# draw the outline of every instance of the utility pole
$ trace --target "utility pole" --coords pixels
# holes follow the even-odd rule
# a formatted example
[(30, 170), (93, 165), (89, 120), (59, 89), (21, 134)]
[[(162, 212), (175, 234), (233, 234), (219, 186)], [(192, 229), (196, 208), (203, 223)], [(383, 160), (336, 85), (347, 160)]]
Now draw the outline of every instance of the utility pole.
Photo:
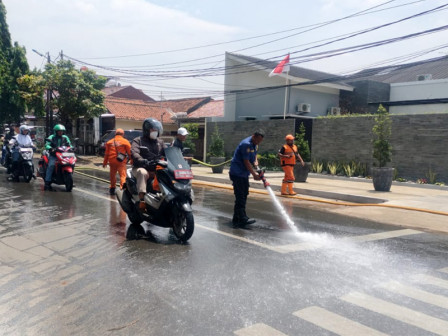
[[(53, 127), (53, 111), (50, 104), (51, 100), (51, 88), (47, 86), (46, 99), (46, 137), (50, 136), (50, 131)], [(39, 52), (34, 49), (31, 50), (42, 57), (46, 57), (47, 59), (47, 63), (51, 63), (51, 60), (49, 52), (47, 52), (46, 56)]]

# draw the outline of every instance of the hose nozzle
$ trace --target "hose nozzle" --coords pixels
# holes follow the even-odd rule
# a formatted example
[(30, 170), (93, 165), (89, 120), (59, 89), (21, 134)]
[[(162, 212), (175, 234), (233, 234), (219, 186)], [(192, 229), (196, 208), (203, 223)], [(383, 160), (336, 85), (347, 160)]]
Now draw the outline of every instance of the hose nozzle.
[(263, 183), (265, 188), (269, 186), (270, 186), (270, 184), (266, 179), (264, 175), (265, 171), (264, 169), (257, 169), (257, 172), (261, 179)]

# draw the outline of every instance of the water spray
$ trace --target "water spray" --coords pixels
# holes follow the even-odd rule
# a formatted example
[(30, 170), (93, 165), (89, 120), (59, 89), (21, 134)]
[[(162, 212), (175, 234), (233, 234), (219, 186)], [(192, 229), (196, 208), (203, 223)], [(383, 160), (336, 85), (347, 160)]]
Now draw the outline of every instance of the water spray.
[(286, 222), (291, 229), (295, 234), (298, 234), (299, 232), (297, 228), (294, 223), (286, 212), (279, 200), (278, 200), (276, 196), (271, 188), (270, 183), (266, 180), (265, 175), (265, 170), (259, 168), (258, 167), (257, 172), (264, 186), (268, 192), (272, 200), (277, 208), (281, 214), (285, 219)]

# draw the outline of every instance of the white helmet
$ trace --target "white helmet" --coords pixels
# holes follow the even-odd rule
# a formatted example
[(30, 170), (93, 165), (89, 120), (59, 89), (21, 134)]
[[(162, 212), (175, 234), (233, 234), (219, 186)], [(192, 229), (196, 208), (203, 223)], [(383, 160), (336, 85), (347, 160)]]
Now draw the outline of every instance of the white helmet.
[(23, 135), (25, 130), (27, 130), (29, 133), (29, 127), (26, 125), (21, 125), (19, 129), (20, 133), (21, 134)]

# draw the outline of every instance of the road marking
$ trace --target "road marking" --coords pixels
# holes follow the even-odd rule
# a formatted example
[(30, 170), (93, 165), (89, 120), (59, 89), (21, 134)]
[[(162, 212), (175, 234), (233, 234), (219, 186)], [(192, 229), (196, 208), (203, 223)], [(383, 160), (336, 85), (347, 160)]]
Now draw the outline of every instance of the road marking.
[(246, 238), (242, 237), (229, 233), (216, 229), (205, 226), (198, 224), (194, 225), (203, 229), (217, 233), (221, 235), (222, 235), (236, 239), (250, 244), (265, 248), (266, 249), (281, 253), (287, 253), (282, 250), (274, 246), (272, 246), (262, 243)]
[(342, 300), (394, 319), (414, 326), (433, 333), (440, 335), (448, 336), (448, 322), (401, 306), (358, 292), (353, 292), (341, 298)]
[(349, 237), (341, 239), (342, 241), (359, 242), (364, 242), (380, 240), (392, 238), (395, 238), (408, 235), (411, 235), (420, 234), (424, 232), (410, 229), (404, 229), (402, 230), (396, 230), (390, 231), (371, 234), (351, 237)]
[(448, 309), (448, 298), (444, 296), (435, 294), (413, 287), (402, 284), (396, 281), (391, 281), (378, 286), (391, 292), (395, 293), (412, 298), (416, 300), (437, 306), (443, 308)]
[(327, 330), (339, 335), (346, 336), (356, 336), (360, 335), (365, 336), (384, 336), (388, 335), (359, 323), (346, 318), (322, 308), (316, 306), (312, 306), (293, 313), (296, 316)]
[(446, 280), (435, 277), (428, 275), (421, 274), (419, 275), (415, 275), (414, 277), (418, 282), (426, 284), (432, 285), (443, 288), (448, 289), (448, 281)]
[(441, 272), (448, 273), (448, 267), (444, 268), (438, 270)]
[(91, 192), (84, 189), (81, 189), (77, 187), (76, 186), (75, 190), (78, 191), (88, 194), (95, 197), (104, 199), (109, 201), (118, 203), (119, 202), (115, 199), (108, 197), (100, 195), (96, 193)]
[(287, 336), (287, 335), (269, 326), (262, 323), (258, 323), (248, 327), (234, 331), (234, 334), (238, 336)]

